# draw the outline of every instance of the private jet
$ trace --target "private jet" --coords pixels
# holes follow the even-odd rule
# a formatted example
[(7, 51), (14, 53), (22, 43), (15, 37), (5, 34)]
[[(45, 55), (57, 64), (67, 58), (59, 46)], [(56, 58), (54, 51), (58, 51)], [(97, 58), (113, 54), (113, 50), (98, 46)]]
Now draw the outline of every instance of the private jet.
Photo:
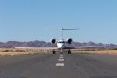
[(56, 44), (57, 48), (56, 51), (54, 48), (52, 51), (53, 54), (56, 54), (56, 52), (61, 52), (59, 53), (68, 52), (66, 53), (71, 54), (71, 49), (73, 49), (75, 48), (71, 45), (73, 41), (72, 38), (69, 38), (65, 41), (63, 38), (63, 31), (68, 30), (78, 30), (76, 29), (63, 29), (62, 27), (61, 31), (62, 29), (62, 39), (57, 41), (56, 39), (52, 39), (51, 42), (52, 44)]

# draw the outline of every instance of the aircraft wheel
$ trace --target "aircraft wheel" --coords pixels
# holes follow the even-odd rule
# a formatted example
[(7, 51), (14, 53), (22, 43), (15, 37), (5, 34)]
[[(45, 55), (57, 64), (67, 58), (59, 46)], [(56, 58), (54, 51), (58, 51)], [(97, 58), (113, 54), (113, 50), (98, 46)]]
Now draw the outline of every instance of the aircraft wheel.
[(71, 50), (68, 50), (68, 54), (71, 54)]
[(52, 51), (53, 54), (56, 54), (56, 51)]

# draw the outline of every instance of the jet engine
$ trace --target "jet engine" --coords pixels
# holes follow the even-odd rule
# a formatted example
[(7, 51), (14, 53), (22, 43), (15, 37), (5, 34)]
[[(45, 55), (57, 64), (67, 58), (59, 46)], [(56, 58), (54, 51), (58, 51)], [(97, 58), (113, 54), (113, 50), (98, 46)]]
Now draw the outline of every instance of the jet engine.
[(56, 39), (52, 39), (51, 43), (52, 42), (54, 45), (56, 43)]
[(70, 38), (67, 40), (68, 44), (71, 44), (72, 43), (72, 39)]

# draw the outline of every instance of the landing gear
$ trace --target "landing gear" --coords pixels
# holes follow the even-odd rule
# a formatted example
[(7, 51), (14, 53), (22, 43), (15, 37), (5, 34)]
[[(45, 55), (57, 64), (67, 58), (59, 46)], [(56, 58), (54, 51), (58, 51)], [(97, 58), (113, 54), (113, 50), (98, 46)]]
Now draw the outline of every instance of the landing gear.
[(71, 54), (71, 50), (68, 50), (68, 54)]
[(56, 54), (56, 51), (54, 50), (51, 52), (54, 54)]

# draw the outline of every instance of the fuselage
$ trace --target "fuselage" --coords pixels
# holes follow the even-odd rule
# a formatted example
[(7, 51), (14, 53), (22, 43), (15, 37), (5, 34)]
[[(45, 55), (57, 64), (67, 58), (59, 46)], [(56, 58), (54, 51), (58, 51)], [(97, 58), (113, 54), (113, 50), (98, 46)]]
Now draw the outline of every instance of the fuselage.
[(65, 41), (64, 40), (60, 40), (57, 42), (57, 46), (60, 50), (61, 49), (65, 47)]

